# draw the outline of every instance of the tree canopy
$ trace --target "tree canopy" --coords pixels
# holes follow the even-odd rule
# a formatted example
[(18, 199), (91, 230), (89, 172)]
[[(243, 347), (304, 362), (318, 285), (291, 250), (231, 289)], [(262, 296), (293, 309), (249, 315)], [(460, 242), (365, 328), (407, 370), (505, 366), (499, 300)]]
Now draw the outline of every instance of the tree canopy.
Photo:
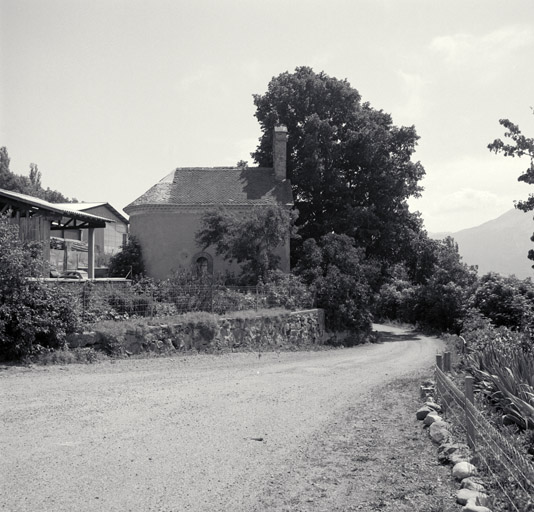
[(338, 80), (322, 72), (317, 73), (308, 67), (298, 67), (294, 73), (285, 72), (271, 79), (266, 94), (254, 94), (255, 114), (263, 130), (258, 146), (252, 156), (260, 166), (272, 166), (272, 141), (274, 125), (283, 124), (288, 127), (288, 176), (291, 180), (299, 219), (297, 223), (302, 240), (320, 237), (330, 232), (342, 233), (354, 239), (357, 246), (365, 249), (368, 256), (395, 259), (405, 248), (408, 232), (419, 231), (422, 224), (417, 214), (409, 212), (406, 201), (410, 196), (418, 196), (422, 190), (418, 183), (425, 173), (422, 165), (411, 161), (418, 138), (414, 127), (397, 127), (393, 123), (390, 115), (361, 102), (360, 94), (345, 80)]
[[(500, 119), (499, 122), (506, 130), (504, 136), (510, 143), (506, 142), (501, 139), (496, 139), (488, 145), (488, 149), (497, 154), (501, 153), (505, 156), (515, 158), (526, 157), (530, 159), (530, 163), (526, 170), (518, 177), (518, 181), (521, 181), (531, 185), (534, 184), (534, 138), (524, 136), (518, 126), (507, 119)], [(534, 194), (530, 194), (526, 200), (521, 200), (516, 203), (516, 208), (526, 212), (534, 210)], [(528, 255), (529, 259), (534, 260), (534, 250), (530, 249)], [(530, 240), (534, 241), (534, 233)]]
[(131, 278), (143, 276), (145, 270), (141, 246), (136, 237), (132, 235), (128, 239), (127, 243), (123, 245), (121, 251), (112, 256), (109, 263), (109, 275), (113, 277), (129, 277)]
[(20, 175), (13, 173), (10, 169), (10, 159), (6, 147), (0, 147), (0, 188), (40, 198), (52, 203), (72, 202), (76, 202), (76, 199), (69, 199), (60, 192), (49, 188), (44, 189), (41, 182), (42, 174), (37, 165), (33, 163), (30, 164), (29, 176)]
[(293, 224), (297, 213), (280, 206), (273, 206), (266, 207), (257, 207), (246, 213), (241, 212), (235, 213), (222, 209), (206, 212), (202, 219), (202, 227), (196, 235), (197, 244), (204, 248), (214, 244), (217, 255), (221, 255), (227, 260), (242, 264), (242, 281), (255, 283), (260, 279), (265, 279), (269, 270), (277, 269), (280, 259), (275, 250), (285, 243), (287, 239), (293, 232)]

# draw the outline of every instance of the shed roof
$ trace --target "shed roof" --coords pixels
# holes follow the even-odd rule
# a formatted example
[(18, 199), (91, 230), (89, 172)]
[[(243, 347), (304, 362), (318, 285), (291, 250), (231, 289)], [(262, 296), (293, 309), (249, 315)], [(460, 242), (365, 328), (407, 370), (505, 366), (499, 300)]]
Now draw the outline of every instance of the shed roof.
[(94, 208), (105, 206), (125, 223), (129, 222), (128, 218), (125, 213), (120, 210), (113, 207), (110, 203), (106, 202), (94, 202), (90, 203), (82, 202), (80, 203), (54, 203), (54, 206), (67, 208), (71, 210), (78, 211), (85, 211)]
[(128, 213), (132, 209), (138, 206), (159, 205), (222, 206), (261, 205), (280, 204), (293, 205), (291, 186), (289, 180), (277, 180), (271, 168), (248, 168), (224, 167), (207, 168), (203, 167), (190, 168), (177, 168), (161, 180), (144, 194), (127, 206), (124, 210)]
[(71, 207), (69, 203), (56, 204), (48, 202), (39, 198), (16, 192), (0, 189), (0, 203), (4, 203), (5, 205), (14, 207), (15, 209), (23, 207), (31, 214), (35, 214), (41, 212), (45, 212), (75, 219), (85, 222), (91, 225), (101, 225), (110, 222), (114, 222), (113, 220), (84, 212), (77, 211)]

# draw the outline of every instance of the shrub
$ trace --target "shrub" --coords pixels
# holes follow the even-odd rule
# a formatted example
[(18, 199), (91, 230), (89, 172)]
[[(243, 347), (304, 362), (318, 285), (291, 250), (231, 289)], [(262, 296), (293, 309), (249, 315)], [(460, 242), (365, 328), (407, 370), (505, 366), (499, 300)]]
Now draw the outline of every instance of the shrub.
[(65, 347), (67, 333), (74, 331), (78, 323), (78, 319), (74, 305), (76, 301), (71, 293), (58, 287), (50, 287), (36, 279), (44, 266), (41, 257), (41, 245), (34, 242), (24, 243), (18, 238), (18, 227), (12, 224), (7, 216), (0, 216), (0, 357), (7, 359), (16, 359), (31, 355), (36, 345), (53, 348)]
[(265, 303), (263, 299), (258, 297), (255, 292), (249, 293), (246, 291), (239, 291), (232, 289), (222, 287), (222, 288), (217, 287), (213, 295), (213, 312), (217, 314), (224, 314), (231, 311), (236, 311), (254, 309), (265, 307)]
[(265, 284), (259, 288), (262, 294), (266, 293), (266, 300), (269, 307), (282, 307), (293, 310), (300, 308), (304, 308), (313, 307), (314, 301), (313, 292), (305, 284), (302, 278), (290, 273), (285, 273), (279, 270), (272, 270), (267, 273)]
[(471, 305), (492, 321), (493, 325), (519, 329), (524, 327), (534, 313), (534, 286), (530, 279), (521, 280), (514, 277), (504, 277), (495, 273), (488, 273), (480, 278), (471, 298)]
[(121, 251), (116, 254), (110, 259), (109, 268), (109, 274), (113, 277), (128, 277), (132, 278), (142, 276), (145, 270), (144, 265), (141, 246), (137, 239), (133, 236), (130, 236), (128, 242), (123, 246)]
[(316, 306), (325, 309), (325, 319), (327, 328), (334, 331), (350, 330), (362, 333), (369, 333), (371, 329), (371, 285), (376, 269), (370, 264), (365, 262), (364, 250), (354, 247), (354, 240), (346, 235), (338, 235), (333, 233), (324, 236), (317, 242), (313, 239), (306, 240), (303, 246), (303, 253), (295, 271), (315, 292)]

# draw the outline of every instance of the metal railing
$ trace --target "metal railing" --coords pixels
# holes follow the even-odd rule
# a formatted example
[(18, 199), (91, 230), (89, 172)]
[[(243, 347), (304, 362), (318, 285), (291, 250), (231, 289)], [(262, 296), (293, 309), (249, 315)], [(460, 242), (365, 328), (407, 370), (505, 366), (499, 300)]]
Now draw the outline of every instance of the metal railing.
[(81, 310), (82, 316), (88, 319), (106, 317), (110, 318), (131, 317), (165, 317), (190, 312), (203, 311), (218, 314), (224, 314), (236, 311), (272, 308), (282, 308), (290, 310), (314, 308), (314, 294), (305, 288), (275, 285), (241, 286), (232, 286), (193, 284), (177, 286), (170, 288), (135, 289), (134, 287), (115, 286), (111, 283), (105, 286), (84, 285), (77, 290), (78, 306)]

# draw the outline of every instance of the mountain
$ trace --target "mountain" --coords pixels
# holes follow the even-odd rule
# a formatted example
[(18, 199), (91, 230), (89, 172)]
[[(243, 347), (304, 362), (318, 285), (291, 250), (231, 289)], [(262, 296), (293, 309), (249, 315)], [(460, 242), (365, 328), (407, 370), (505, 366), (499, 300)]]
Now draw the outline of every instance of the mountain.
[(475, 227), (466, 229), (453, 233), (429, 233), (430, 238), (439, 239), (449, 236), (453, 237), (458, 244), (460, 254), (465, 263), (478, 266), (479, 276), (491, 271), (506, 275), (513, 274), (517, 277), (523, 279), (529, 277), (534, 278), (533, 262), (527, 258), (528, 251), (534, 248), (534, 244), (529, 240), (534, 231), (533, 212), (525, 213), (514, 208), (495, 219)]

